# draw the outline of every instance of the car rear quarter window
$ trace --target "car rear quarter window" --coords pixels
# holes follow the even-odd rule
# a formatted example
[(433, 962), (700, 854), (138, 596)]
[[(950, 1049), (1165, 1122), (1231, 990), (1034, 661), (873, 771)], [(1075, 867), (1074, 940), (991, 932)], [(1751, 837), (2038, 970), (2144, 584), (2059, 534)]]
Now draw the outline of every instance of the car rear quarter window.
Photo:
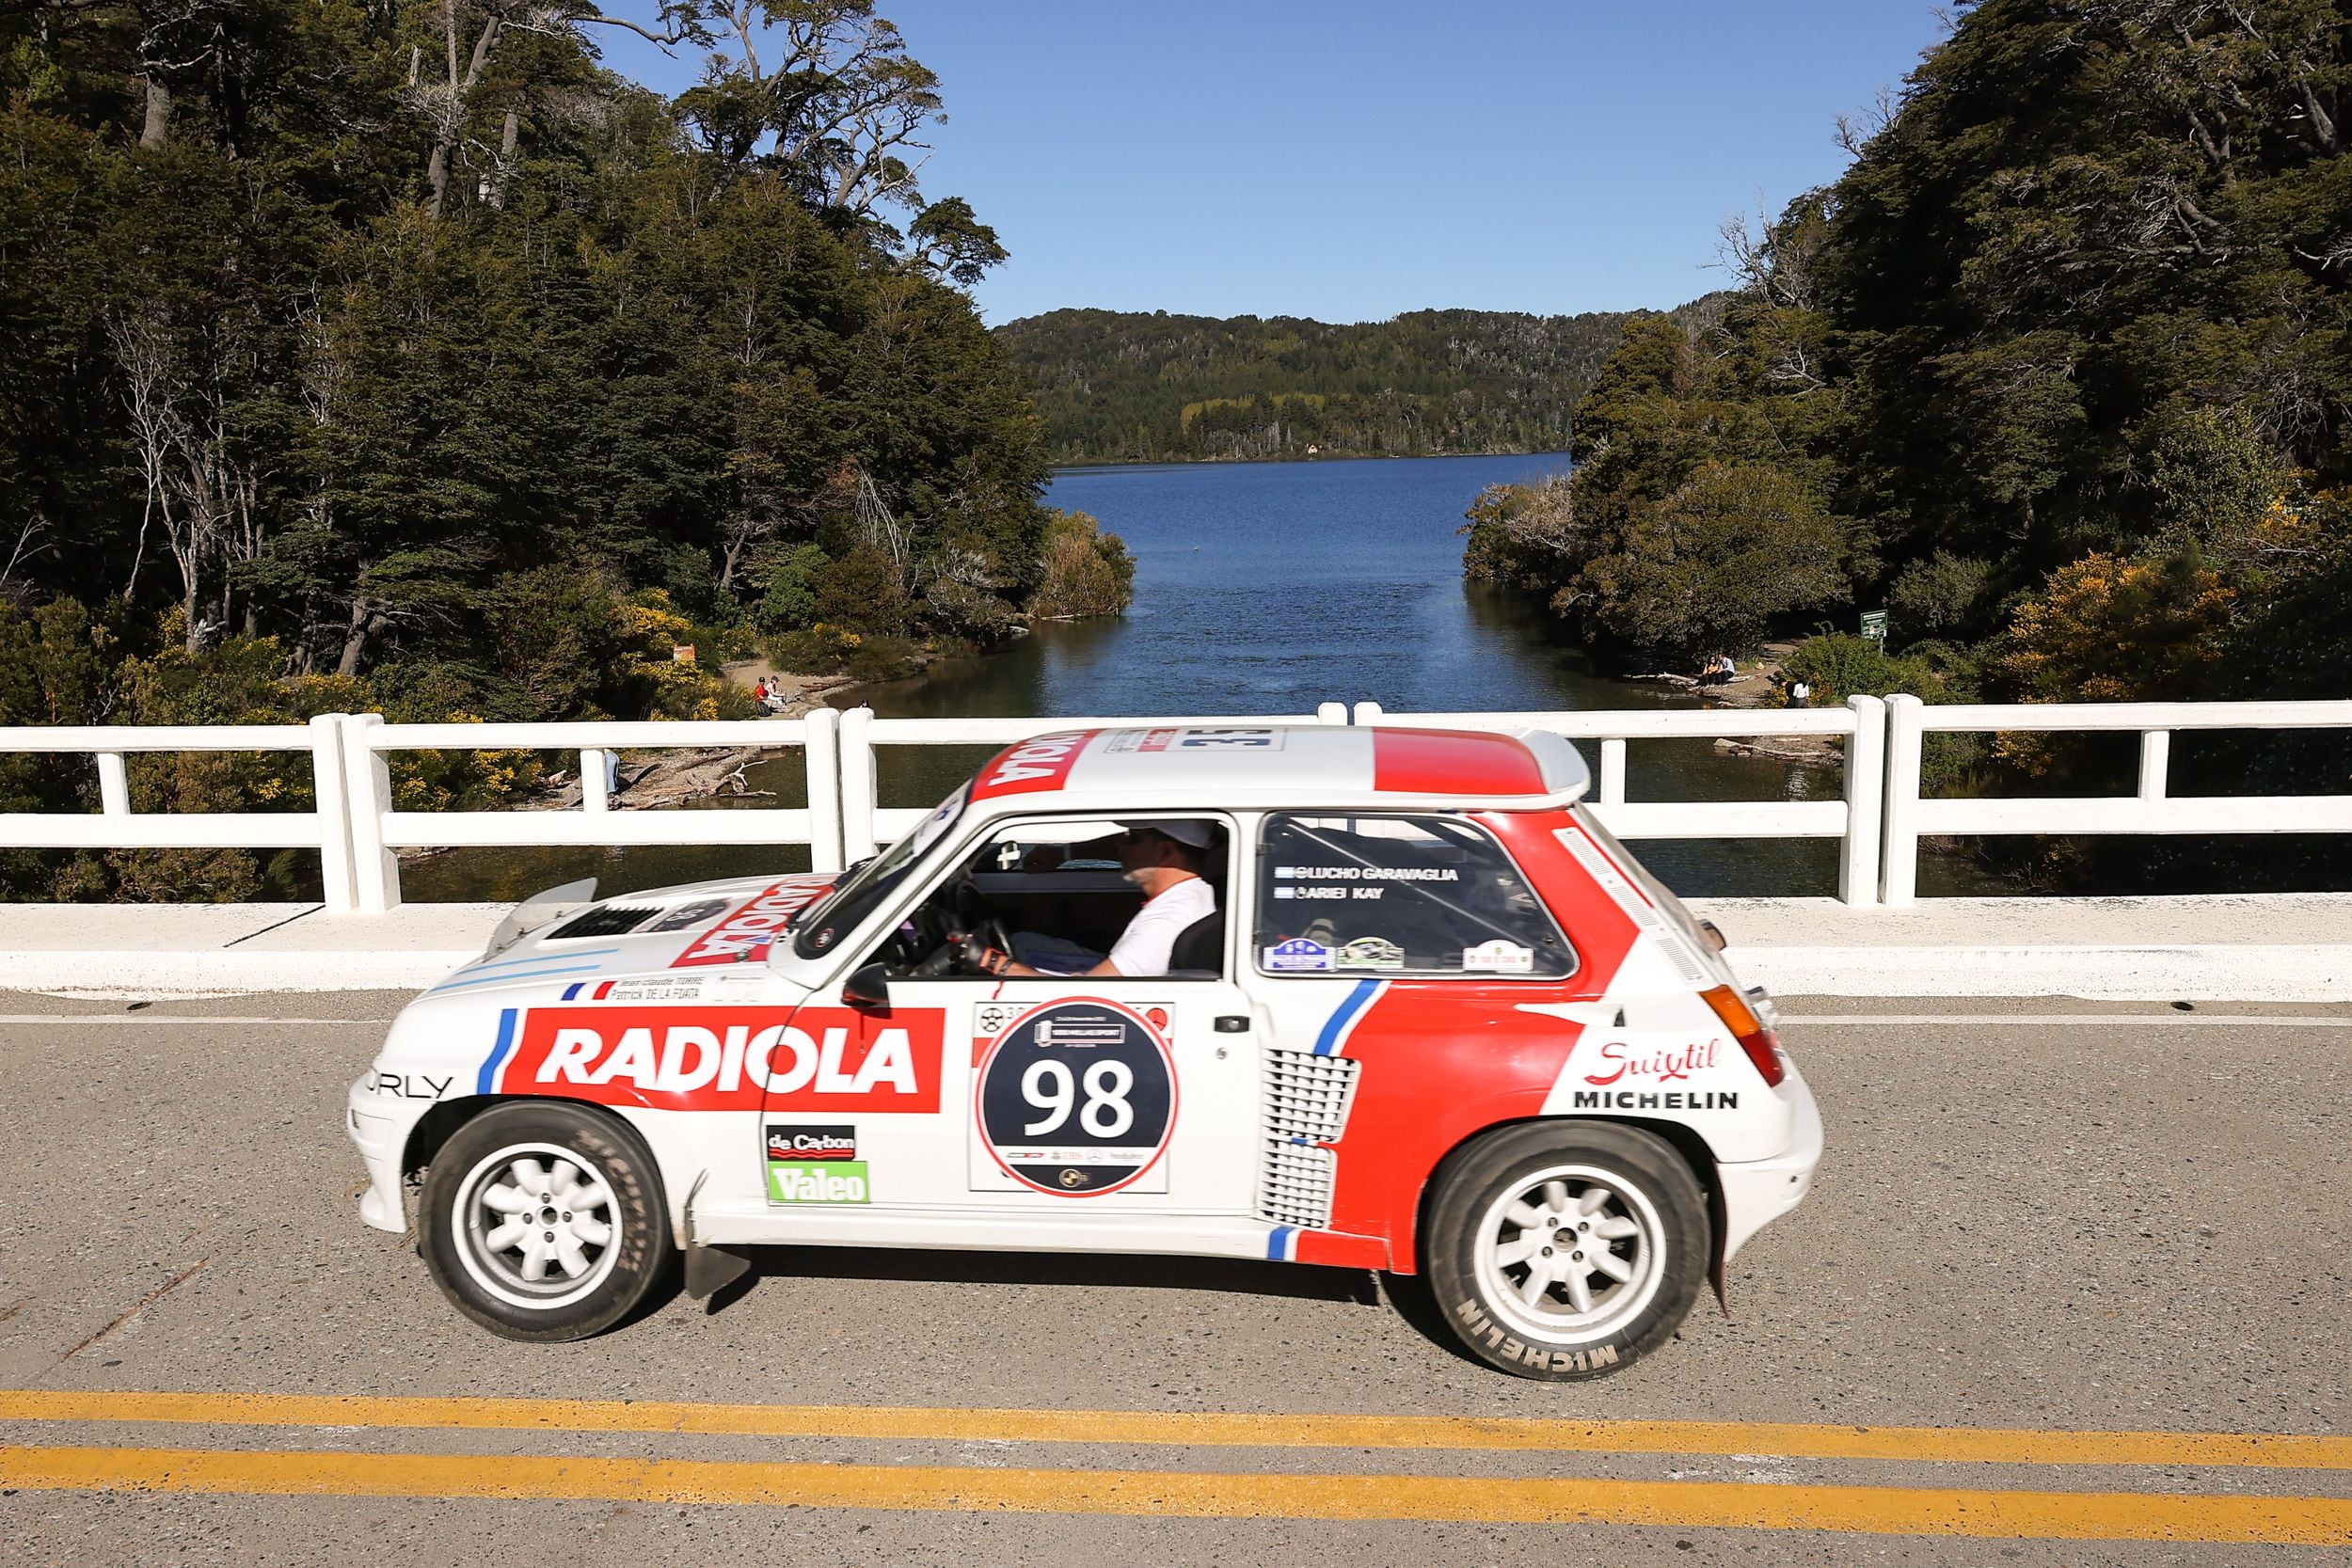
[(1559, 979), (1575, 972), (1576, 957), (1540, 899), (1501, 844), (1475, 823), (1450, 816), (1278, 815), (1265, 818), (1260, 837), (1253, 958), (1261, 974)]

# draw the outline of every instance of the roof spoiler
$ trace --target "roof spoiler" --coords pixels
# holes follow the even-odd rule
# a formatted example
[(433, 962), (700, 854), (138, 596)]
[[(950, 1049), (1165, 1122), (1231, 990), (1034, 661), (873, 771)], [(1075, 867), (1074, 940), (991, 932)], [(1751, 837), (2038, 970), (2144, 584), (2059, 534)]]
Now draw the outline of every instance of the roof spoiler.
[(1549, 731), (1521, 728), (1507, 732), (1525, 745), (1535, 760), (1547, 792), (1571, 801), (1583, 799), (1590, 792), (1592, 782), (1590, 770), (1577, 747), (1565, 737)]

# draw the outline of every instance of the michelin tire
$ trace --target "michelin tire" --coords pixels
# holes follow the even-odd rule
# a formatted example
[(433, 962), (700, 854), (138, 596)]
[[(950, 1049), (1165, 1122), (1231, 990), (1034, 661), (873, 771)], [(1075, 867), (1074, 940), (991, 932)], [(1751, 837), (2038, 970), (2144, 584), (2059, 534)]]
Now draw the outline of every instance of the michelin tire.
[(1608, 1374), (1642, 1357), (1671, 1337), (1698, 1295), (1712, 1251), (1708, 1201), (1685, 1160), (1665, 1141), (1636, 1128), (1593, 1120), (1524, 1123), (1486, 1134), (1454, 1153), (1440, 1172), (1431, 1200), (1422, 1252), (1431, 1288), (1447, 1324), (1475, 1357), (1517, 1376), (1576, 1382)]
[(628, 1319), (671, 1274), (675, 1255), (659, 1173), (642, 1139), (620, 1119), (588, 1107), (541, 1100), (502, 1104), (464, 1124), (438, 1151), (425, 1176), (418, 1215), (421, 1250), (438, 1287), (465, 1316), (504, 1338), (555, 1343), (593, 1337)]

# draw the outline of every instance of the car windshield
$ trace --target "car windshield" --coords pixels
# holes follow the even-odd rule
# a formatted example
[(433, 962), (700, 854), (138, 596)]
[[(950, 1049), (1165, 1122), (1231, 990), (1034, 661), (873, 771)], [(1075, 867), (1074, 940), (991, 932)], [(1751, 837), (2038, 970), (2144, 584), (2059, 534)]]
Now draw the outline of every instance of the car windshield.
[(959, 818), (968, 798), (970, 784), (961, 785), (904, 838), (866, 863), (798, 923), (793, 950), (803, 958), (815, 958), (827, 953), (838, 939), (855, 928), (899, 883), (908, 872)]

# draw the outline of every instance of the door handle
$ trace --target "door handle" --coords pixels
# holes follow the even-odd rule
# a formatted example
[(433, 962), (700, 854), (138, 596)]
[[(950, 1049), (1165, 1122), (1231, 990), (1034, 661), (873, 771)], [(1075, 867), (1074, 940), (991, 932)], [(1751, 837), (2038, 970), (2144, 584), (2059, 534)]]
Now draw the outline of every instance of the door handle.
[(1248, 1032), (1251, 1022), (1246, 1015), (1223, 1015), (1216, 1017), (1214, 1024), (1215, 1032), (1221, 1034), (1240, 1034)]

